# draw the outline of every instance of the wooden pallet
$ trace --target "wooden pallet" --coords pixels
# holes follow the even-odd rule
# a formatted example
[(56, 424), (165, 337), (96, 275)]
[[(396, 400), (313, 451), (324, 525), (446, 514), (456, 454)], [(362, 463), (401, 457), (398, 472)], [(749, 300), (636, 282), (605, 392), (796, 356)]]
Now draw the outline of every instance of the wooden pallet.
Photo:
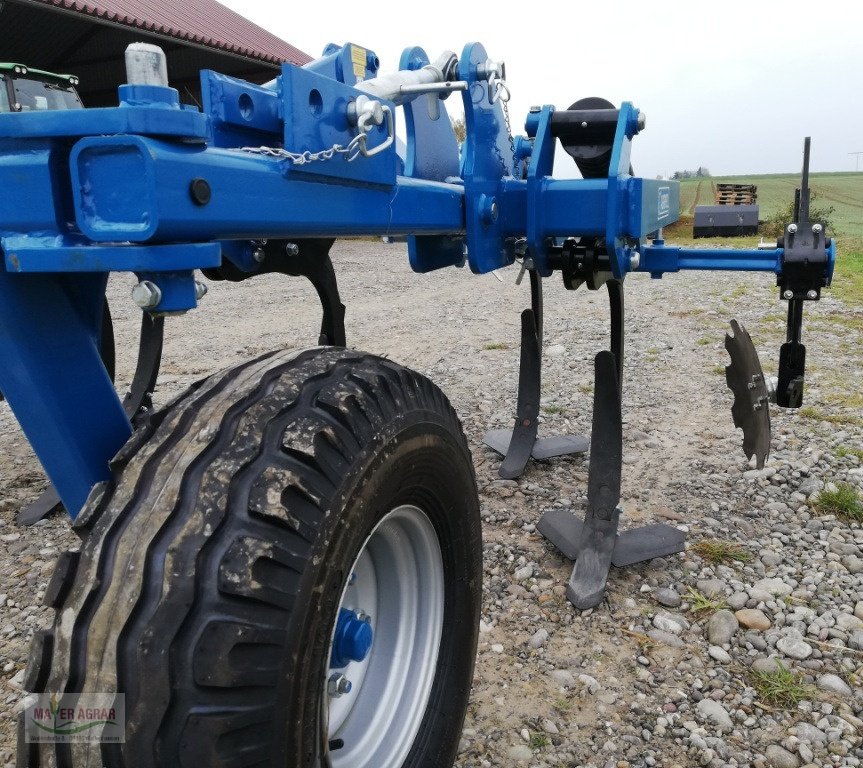
[(757, 185), (719, 183), (715, 185), (715, 205), (753, 205), (757, 203)]

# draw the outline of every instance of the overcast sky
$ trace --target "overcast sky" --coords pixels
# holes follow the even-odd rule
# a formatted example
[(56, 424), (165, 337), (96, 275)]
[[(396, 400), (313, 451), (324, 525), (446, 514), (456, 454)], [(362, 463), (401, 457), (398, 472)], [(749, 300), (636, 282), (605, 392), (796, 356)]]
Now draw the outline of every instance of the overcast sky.
[[(353, 42), (376, 51), (384, 70), (396, 69), (403, 48), (420, 44), (432, 59), (447, 48), (460, 55), (465, 42), (481, 42), (492, 58), (506, 61), (514, 132), (523, 133), (524, 118), (531, 104), (553, 104), (560, 109), (585, 96), (602, 96), (616, 103), (629, 100), (647, 114), (647, 128), (634, 142), (633, 163), (637, 175), (651, 176), (704, 165), (715, 175), (800, 171), (803, 136), (813, 136), (812, 167), (814, 171), (854, 171), (856, 159), (848, 153), (863, 150), (863, 4), (858, 0), (820, 0), (816, 2), (749, 0), (634, 2), (630, 0), (549, 3), (540, 1), (453, 3), (323, 0), (317, 4), (259, 0), (222, 0), (225, 4), (314, 57), (320, 55), (325, 44)], [(452, 113), (462, 112), (457, 94), (445, 102)]]

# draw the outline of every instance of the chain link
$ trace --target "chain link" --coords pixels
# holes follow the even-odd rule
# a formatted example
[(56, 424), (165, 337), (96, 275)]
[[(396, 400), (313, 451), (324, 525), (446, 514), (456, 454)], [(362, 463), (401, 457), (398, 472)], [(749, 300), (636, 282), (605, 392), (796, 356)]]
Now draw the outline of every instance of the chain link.
[(508, 103), (511, 97), (511, 93), (505, 80), (493, 76), (489, 81), (489, 87), (492, 92), (491, 102), (500, 101), (502, 105), (510, 148), (512, 153), (513, 163), (512, 171), (514, 176), (518, 177), (518, 167), (519, 163), (516, 157), (514, 139), (511, 128), (511, 124)]
[(313, 162), (330, 160), (337, 155), (343, 155), (347, 162), (351, 162), (362, 154), (361, 144), (364, 148), (367, 135), (360, 133), (351, 140), (346, 147), (336, 143), (332, 147), (314, 153), (308, 150), (298, 154), (285, 149), (264, 146), (256, 147), (241, 147), (239, 151), (287, 160), (297, 166), (308, 164)]
[(371, 149), (367, 147), (367, 135), (366, 130), (371, 130), (372, 124), (360, 122), (360, 131), (346, 146), (336, 143), (330, 148), (314, 152), (308, 150), (298, 153), (282, 148), (264, 146), (254, 147), (241, 147), (238, 151), (262, 155), (279, 159), (284, 159), (298, 166), (320, 161), (327, 161), (332, 159), (337, 155), (343, 155), (347, 162), (352, 162), (361, 156), (366, 157), (372, 157), (386, 149), (393, 143), (395, 136), (393, 113), (388, 106), (381, 110), (386, 120), (387, 132), (387, 137), (385, 141)]

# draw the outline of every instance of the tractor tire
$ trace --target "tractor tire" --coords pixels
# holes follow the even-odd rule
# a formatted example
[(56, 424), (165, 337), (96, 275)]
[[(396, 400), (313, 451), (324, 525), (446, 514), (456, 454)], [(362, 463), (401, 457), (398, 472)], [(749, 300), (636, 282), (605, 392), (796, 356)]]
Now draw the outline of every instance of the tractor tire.
[(19, 765), (67, 768), (239, 768), (245, 766), (292, 768), (443, 768), (454, 763), (471, 686), (478, 631), (482, 575), (479, 505), (471, 457), (458, 418), (443, 393), (425, 377), (378, 357), (332, 347), (266, 356), (202, 380), (140, 427), (112, 462), (113, 479), (95, 489), (75, 524), (84, 539), (80, 553), (64, 553), (46, 592), (46, 603), (58, 609), (53, 629), (36, 635), (24, 684), (35, 693), (121, 693), (125, 700), (125, 743), (28, 744), (19, 734)]

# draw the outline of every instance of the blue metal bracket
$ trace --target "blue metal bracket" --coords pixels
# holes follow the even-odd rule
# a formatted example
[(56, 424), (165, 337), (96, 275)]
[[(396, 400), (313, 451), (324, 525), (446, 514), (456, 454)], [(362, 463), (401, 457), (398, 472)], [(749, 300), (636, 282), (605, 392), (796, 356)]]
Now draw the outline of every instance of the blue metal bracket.
[(14, 275), (0, 269), (0, 350), (2, 390), (24, 431), (73, 518), (82, 508), (93, 486), (110, 478), (108, 463), (131, 435), (131, 427), (99, 355), (99, 335), (107, 274), (69, 275)]
[[(404, 109), (407, 137), (404, 176), (442, 182), (460, 175), (458, 146), (448, 114), (443, 102), (435, 92), (427, 96), (421, 96), (405, 104)], [(464, 238), (459, 236), (411, 236), (407, 239), (410, 265), (415, 272), (422, 273), (448, 266), (464, 265)], [(430, 62), (423, 48), (413, 47), (405, 50), (401, 55), (400, 70), (419, 70)]]
[(97, 245), (69, 236), (24, 236), (19, 235), (0, 238), (5, 258), (6, 270), (14, 273), (97, 272), (106, 273), (110, 271), (150, 272), (204, 269), (221, 265), (221, 249), (219, 243), (189, 243), (169, 245), (141, 246), (119, 245)]
[(540, 276), (547, 277), (552, 273), (548, 265), (548, 258), (544, 217), (546, 212), (546, 207), (543, 199), (553, 168), (556, 140), (551, 132), (551, 118), (554, 111), (554, 106), (545, 105), (538, 114), (534, 113), (536, 124), (532, 152), (529, 160), (527, 174), (527, 230), (526, 235), (528, 251)]
[[(292, 152), (298, 153), (307, 152), (316, 153), (336, 146), (347, 147), (359, 130), (348, 122), (348, 105), (364, 94), (353, 87), (307, 70), (284, 63), (281, 78), (284, 127), (284, 148)], [(374, 184), (394, 185), (396, 181), (397, 149), (394, 140), (389, 147), (373, 157), (360, 157), (351, 163), (343, 156), (337, 155), (325, 162), (314, 162), (303, 164), (287, 163), (284, 172), (299, 176), (323, 176)], [(370, 149), (382, 145), (388, 138), (387, 120), (380, 126), (372, 126), (367, 140)], [(390, 102), (381, 101), (394, 115), (395, 105)]]
[(226, 147), (272, 145), (280, 141), (283, 132), (280, 97), (277, 90), (251, 84), (247, 82), (204, 69), (200, 75), (203, 106), (204, 113), (210, 118), (212, 127), (211, 146)]
[(459, 74), (470, 86), (463, 94), (466, 128), (463, 168), (465, 195), (465, 224), (467, 232), (468, 258), (471, 270), (476, 273), (485, 273), (512, 263), (515, 257), (504, 247), (503, 222), (500, 216), (501, 204), (498, 199), (502, 179), (512, 174), (514, 159), (500, 102), (491, 103), (487, 81), (478, 78), (477, 69), (489, 59), (485, 49), (480, 43), (472, 43), (465, 46), (459, 62)]
[(322, 57), (304, 65), (303, 69), (352, 86), (363, 80), (375, 77), (380, 66), (379, 59), (373, 51), (358, 45), (350, 43), (340, 46), (331, 43), (325, 47)]
[(611, 158), (609, 171), (606, 231), (606, 241), (611, 257), (612, 272), (615, 278), (622, 279), (630, 268), (630, 261), (634, 250), (631, 237), (626, 239), (626, 218), (627, 180), (632, 178), (630, 171), (631, 139), (638, 131), (638, 111), (630, 102), (624, 102), (620, 109)]

